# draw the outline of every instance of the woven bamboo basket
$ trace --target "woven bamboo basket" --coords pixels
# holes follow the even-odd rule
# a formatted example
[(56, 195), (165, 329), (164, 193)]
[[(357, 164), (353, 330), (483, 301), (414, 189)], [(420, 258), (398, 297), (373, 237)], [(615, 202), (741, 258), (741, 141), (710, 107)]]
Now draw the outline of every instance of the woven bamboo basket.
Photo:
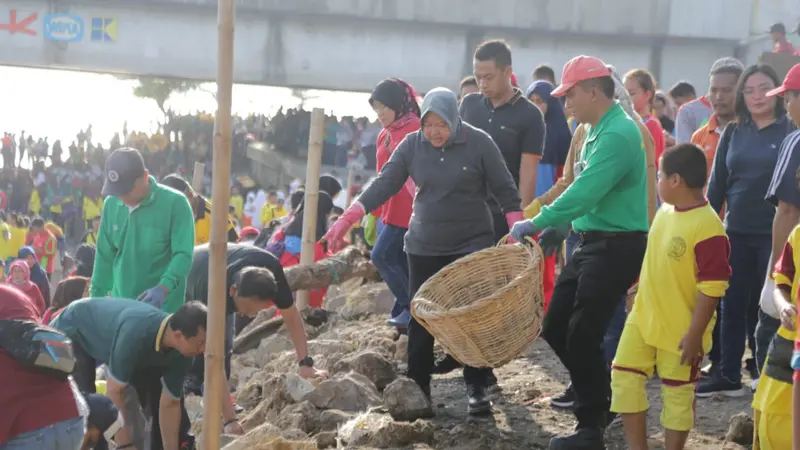
[(431, 333), (447, 353), (463, 364), (475, 367), (500, 367), (523, 353), (540, 334), (544, 315), (544, 299), (542, 283), (543, 257), (540, 247), (534, 241), (524, 244), (500, 245), (474, 253), (451, 263), (425, 282), (419, 289), (411, 303), (411, 313), (416, 320)]

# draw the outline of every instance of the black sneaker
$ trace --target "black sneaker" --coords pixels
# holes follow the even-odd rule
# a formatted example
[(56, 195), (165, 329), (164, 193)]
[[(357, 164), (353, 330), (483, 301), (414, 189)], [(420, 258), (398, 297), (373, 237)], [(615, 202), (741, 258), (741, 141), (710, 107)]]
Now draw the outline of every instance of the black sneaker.
[(550, 397), (550, 404), (555, 407), (562, 408), (572, 408), (574, 404), (576, 397), (574, 390), (571, 383), (564, 392), (556, 396)]
[(565, 436), (558, 436), (551, 439), (549, 445), (549, 450), (605, 450), (606, 448), (604, 441), (604, 429), (599, 428), (579, 428), (572, 434)]
[(744, 396), (746, 392), (741, 383), (732, 381), (726, 377), (719, 375), (706, 380), (701, 380), (696, 391), (696, 397), (701, 398), (706, 398), (710, 397), (716, 393), (718, 393), (728, 397), (736, 398)]
[(467, 385), (468, 405), (468, 415), (482, 415), (491, 413), (492, 403), (484, 387), (479, 385)]
[(708, 379), (713, 377), (718, 371), (718, 366), (717, 366), (712, 363), (704, 367), (700, 370), (700, 375), (701, 379)]
[(751, 378), (751, 379), (755, 380), (759, 378), (759, 371), (754, 358), (749, 358), (745, 360), (745, 369)]

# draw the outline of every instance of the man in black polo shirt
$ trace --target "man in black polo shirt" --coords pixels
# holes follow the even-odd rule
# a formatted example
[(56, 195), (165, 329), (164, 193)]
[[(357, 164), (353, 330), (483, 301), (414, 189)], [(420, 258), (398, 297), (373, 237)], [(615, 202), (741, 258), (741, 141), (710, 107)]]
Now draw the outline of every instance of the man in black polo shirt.
[[(545, 134), (545, 126), (543, 116), (539, 109), (524, 96), (523, 92), (512, 84), (512, 63), (511, 50), (505, 42), (500, 40), (491, 40), (479, 45), (474, 54), (474, 73), (480, 92), (466, 95), (462, 100), (459, 110), (462, 120), (487, 132), (493, 139), (501, 151), (507, 166), (518, 187), (523, 207), (534, 201), (537, 179), (538, 165), (543, 153)], [(487, 202), (494, 220), (495, 241), (498, 241), (510, 232), (504, 216), (494, 198), (490, 197)], [(438, 363), (435, 372), (440, 373), (446, 372), (456, 367), (458, 362), (448, 357)], [(496, 386), (496, 380), (493, 375), (489, 375), (489, 385)]]
[[(299, 375), (305, 378), (324, 378), (327, 374), (312, 367), (314, 363), (307, 350), (307, 338), (302, 318), (294, 303), (292, 293), (279, 260), (269, 252), (255, 246), (239, 244), (227, 244), (227, 281), (225, 355), (226, 380), (230, 375), (230, 358), (233, 346), (235, 313), (253, 318), (260, 311), (269, 308), (273, 303), (279, 309), (294, 345), (297, 356)], [(209, 246), (205, 244), (195, 247), (192, 266), (187, 279), (187, 299), (207, 304), (208, 300)], [(187, 381), (187, 390), (198, 392), (204, 382), (204, 359), (201, 355), (194, 358)], [(243, 431), (236, 421), (233, 402), (226, 400), (223, 404), (223, 414), (226, 424), (226, 433), (239, 434)]]
[[(465, 96), (460, 106), (460, 115), (464, 121), (487, 132), (493, 139), (501, 151), (507, 166), (519, 189), (523, 207), (533, 201), (535, 194), (538, 166), (543, 153), (545, 134), (545, 128), (543, 116), (537, 107), (524, 96), (523, 92), (512, 85), (512, 62), (510, 49), (504, 41), (495, 40), (482, 43), (474, 52), (474, 69), (480, 92)], [(488, 203), (494, 218), (496, 240), (508, 234), (509, 230), (505, 219), (494, 198), (489, 198)]]

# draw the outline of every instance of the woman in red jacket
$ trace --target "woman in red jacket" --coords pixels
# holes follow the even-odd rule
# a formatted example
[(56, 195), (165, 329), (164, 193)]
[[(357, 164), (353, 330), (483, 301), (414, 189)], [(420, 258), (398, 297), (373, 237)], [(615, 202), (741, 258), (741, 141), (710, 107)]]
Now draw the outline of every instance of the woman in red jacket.
[[(25, 366), (11, 356), (4, 350), (0, 349), (0, 404), (2, 408), (0, 415), (0, 448), (49, 450), (66, 449), (80, 449), (84, 436), (84, 416), (88, 415), (79, 393), (71, 388), (69, 381), (58, 379)], [(0, 288), (0, 319), (39, 322), (41, 313), (23, 293), (3, 284)]]
[[(380, 219), (381, 227), (371, 255), (373, 263), (395, 297), (395, 303), (388, 323), (399, 328), (406, 328), (411, 318), (409, 308), (410, 304), (408, 262), (404, 249), (404, 237), (408, 228), (413, 206), (415, 186), (409, 177), (404, 188), (372, 214)], [(392, 78), (383, 81), (376, 86), (369, 100), (383, 128), (377, 139), (376, 166), (378, 174), (388, 161), (393, 151), (407, 134), (420, 129), (420, 111), (415, 90), (408, 83), (396, 78)]]

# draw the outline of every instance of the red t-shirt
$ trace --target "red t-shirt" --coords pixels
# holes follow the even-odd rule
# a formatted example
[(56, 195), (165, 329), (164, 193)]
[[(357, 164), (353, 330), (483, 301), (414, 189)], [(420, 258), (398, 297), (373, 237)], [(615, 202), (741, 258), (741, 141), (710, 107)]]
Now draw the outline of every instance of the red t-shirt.
[(656, 119), (650, 115), (642, 118), (645, 126), (649, 131), (654, 141), (656, 167), (658, 167), (660, 158), (665, 149), (665, 143), (664, 132), (659, 120)]
[[(27, 369), (22, 366), (4, 351), (0, 350), (0, 410), (0, 447), (13, 437), (54, 424), (79, 417), (76, 402), (68, 382), (58, 380), (50, 376)], [(6, 285), (0, 285), (0, 318), (39, 321), (34, 305), (22, 293)]]

